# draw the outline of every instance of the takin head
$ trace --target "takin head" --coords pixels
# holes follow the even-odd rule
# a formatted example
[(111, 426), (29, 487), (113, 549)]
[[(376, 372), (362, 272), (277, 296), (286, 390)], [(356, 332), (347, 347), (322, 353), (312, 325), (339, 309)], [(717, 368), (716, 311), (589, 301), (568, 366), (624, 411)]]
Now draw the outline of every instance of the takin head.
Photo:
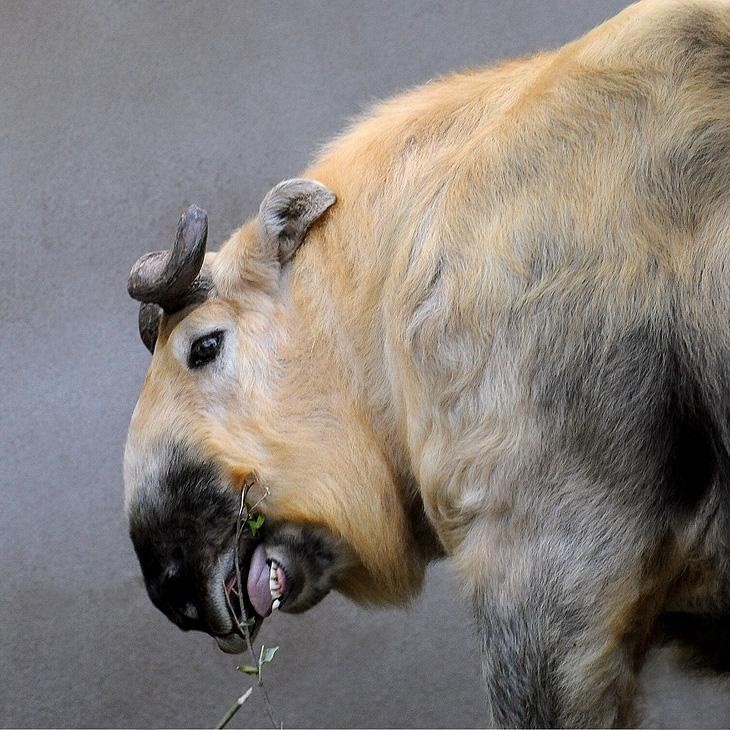
[[(246, 647), (230, 609), (238, 604), (236, 551), (240, 557), (241, 597), (254, 634), (273, 607), (294, 613), (308, 609), (334, 587), (354, 599), (374, 603), (402, 603), (420, 587), (427, 558), (417, 526), (419, 510), (397, 482), (394, 471), (338, 374), (298, 340), (307, 323), (293, 315), (291, 260), (306, 236), (317, 236), (336, 197), (327, 187), (313, 180), (297, 179), (280, 182), (265, 198), (256, 217), (233, 235), (217, 254), (206, 253), (207, 216), (193, 205), (181, 217), (173, 250), (146, 254), (133, 266), (127, 287), (131, 296), (141, 302), (138, 327), (152, 358), (130, 425), (124, 458), (125, 504), (132, 539), (152, 602), (182, 629), (198, 629), (213, 635), (223, 651), (240, 652)], [(266, 518), (260, 531), (243, 530), (236, 545), (237, 523), (242, 502)]]

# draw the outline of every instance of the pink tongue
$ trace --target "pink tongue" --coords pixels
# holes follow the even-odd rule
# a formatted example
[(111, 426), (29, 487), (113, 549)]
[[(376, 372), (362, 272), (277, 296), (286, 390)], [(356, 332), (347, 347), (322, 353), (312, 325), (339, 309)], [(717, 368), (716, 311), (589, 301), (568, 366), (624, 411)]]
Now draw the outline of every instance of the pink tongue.
[(257, 614), (265, 618), (271, 611), (272, 601), (269, 584), (269, 576), (270, 570), (266, 561), (266, 557), (264, 547), (260, 544), (255, 550), (251, 559), (247, 580), (247, 590), (249, 598)]

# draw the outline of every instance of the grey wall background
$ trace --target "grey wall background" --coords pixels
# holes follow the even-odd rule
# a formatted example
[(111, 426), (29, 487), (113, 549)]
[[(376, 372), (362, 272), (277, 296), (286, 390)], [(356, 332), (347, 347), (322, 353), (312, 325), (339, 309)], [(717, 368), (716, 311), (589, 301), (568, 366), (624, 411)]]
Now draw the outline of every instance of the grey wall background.
[[(149, 358), (136, 332), (136, 305), (125, 295), (127, 271), (141, 252), (170, 245), (180, 209), (194, 200), (208, 210), (214, 245), (254, 211), (271, 185), (300, 171), (320, 145), (372, 101), (447, 71), (562, 44), (621, 9), (625, 0), (495, 0), (491, 2), (124, 2), (4, 2), (0, 3), (0, 459), (0, 724), (15, 726), (204, 726), (213, 724), (249, 683), (206, 636), (179, 633), (146, 599), (122, 514), (121, 454), (127, 424)], [(446, 563), (433, 568), (425, 595), (407, 611), (365, 611), (334, 595), (303, 618), (276, 616), (261, 631), (264, 642), (282, 647), (266, 678), (272, 701), (287, 726), (476, 726), (483, 708), (468, 608)], [(652, 723), (667, 726), (728, 724), (730, 699), (696, 678), (678, 681), (659, 659), (647, 669)], [(258, 693), (235, 718), (239, 726), (265, 726), (268, 722)]]

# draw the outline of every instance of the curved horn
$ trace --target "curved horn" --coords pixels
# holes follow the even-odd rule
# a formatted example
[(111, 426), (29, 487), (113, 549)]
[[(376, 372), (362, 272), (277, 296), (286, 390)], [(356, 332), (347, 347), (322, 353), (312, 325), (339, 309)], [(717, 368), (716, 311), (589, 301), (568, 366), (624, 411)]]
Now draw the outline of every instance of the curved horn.
[(197, 206), (192, 205), (181, 215), (174, 245), (171, 251), (161, 251), (145, 254), (133, 266), (128, 279), (128, 291), (131, 297), (144, 303), (157, 303), (169, 314), (185, 306), (186, 295), (201, 269), (205, 253), (207, 237), (207, 213)]
[(162, 308), (158, 305), (154, 303), (146, 303), (142, 302), (140, 306), (138, 318), (139, 330), (141, 338), (150, 353), (154, 353), (155, 344), (158, 336), (159, 327), (163, 312)]

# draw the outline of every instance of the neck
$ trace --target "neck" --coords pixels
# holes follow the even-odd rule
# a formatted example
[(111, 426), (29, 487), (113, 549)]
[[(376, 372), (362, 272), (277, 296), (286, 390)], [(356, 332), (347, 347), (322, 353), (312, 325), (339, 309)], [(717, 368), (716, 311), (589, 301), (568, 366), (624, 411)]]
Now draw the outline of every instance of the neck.
[[(266, 472), (262, 475), (273, 493), (266, 509), (272, 516), (291, 521), (320, 524), (334, 531), (355, 551), (357, 567), (345, 578), (340, 590), (354, 597), (400, 603), (420, 588), (425, 563), (439, 553), (407, 464), (383, 359), (376, 354), (384, 349), (373, 314), (362, 312), (357, 323), (354, 309), (344, 309), (336, 287), (345, 285), (320, 253), (322, 240), (308, 241), (292, 273), (283, 282), (284, 305), (278, 357), (282, 370), (274, 396)], [(352, 291), (344, 306), (353, 306), (359, 295)]]

